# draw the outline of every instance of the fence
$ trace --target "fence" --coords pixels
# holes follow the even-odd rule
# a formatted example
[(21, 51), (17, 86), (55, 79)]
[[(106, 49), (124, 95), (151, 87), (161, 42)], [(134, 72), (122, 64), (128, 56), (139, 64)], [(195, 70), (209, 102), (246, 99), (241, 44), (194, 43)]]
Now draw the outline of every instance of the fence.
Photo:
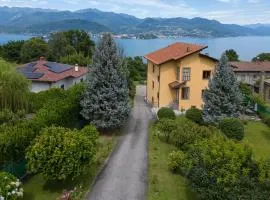
[(26, 172), (26, 161), (24, 158), (23, 160), (15, 162), (5, 162), (4, 164), (0, 165), (0, 169), (1, 169), (6, 172), (10, 173), (19, 178), (23, 178), (25, 176)]

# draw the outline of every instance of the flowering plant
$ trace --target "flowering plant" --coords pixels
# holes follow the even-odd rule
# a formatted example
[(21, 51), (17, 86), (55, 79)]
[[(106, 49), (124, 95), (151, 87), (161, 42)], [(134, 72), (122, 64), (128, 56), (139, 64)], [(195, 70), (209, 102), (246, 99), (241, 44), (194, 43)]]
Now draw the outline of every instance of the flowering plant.
[(4, 172), (0, 172), (0, 200), (18, 200), (22, 199), (23, 195), (23, 190), (21, 182), (14, 176), (8, 173)]

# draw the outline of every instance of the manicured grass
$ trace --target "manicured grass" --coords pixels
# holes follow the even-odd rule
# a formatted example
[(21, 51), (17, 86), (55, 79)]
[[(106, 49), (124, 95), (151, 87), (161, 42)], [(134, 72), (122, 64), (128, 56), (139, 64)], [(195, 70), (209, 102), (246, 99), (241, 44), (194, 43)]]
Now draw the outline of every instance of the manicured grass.
[(153, 130), (153, 126), (150, 126), (149, 133), (149, 164), (148, 187), (148, 200), (195, 200), (196, 198), (194, 193), (188, 188), (186, 179), (182, 176), (171, 173), (168, 168), (168, 154), (174, 150), (176, 150), (174, 146), (162, 142), (154, 135)]
[(244, 143), (247, 143), (253, 150), (255, 157), (255, 159), (270, 159), (270, 128), (261, 122), (250, 121), (245, 127), (245, 132)]
[(87, 169), (86, 173), (78, 177), (74, 180), (68, 180), (63, 183), (55, 182), (46, 182), (43, 177), (39, 174), (31, 177), (24, 181), (23, 185), (24, 191), (24, 200), (55, 200), (60, 197), (60, 196), (64, 190), (73, 190), (75, 186), (77, 188), (78, 200), (84, 199), (85, 196), (88, 192), (92, 183), (94, 178), (98, 172), (101, 166), (104, 162), (113, 148), (116, 143), (116, 136), (100, 136), (99, 142), (100, 144), (94, 163)]

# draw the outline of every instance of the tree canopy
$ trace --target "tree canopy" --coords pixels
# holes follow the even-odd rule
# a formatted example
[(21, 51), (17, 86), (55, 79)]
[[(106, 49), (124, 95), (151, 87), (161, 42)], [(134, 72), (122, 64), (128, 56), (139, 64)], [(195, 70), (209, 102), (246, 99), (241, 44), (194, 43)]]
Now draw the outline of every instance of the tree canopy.
[(2, 58), (3, 58), (8, 61), (15, 62), (20, 62), (21, 60), (21, 55), (20, 55), (23, 44), (24, 46), (24, 41), (20, 40), (21, 41), (10, 41), (2, 46)]
[(229, 117), (238, 117), (242, 111), (243, 97), (242, 93), (241, 93), (234, 73), (229, 65), (227, 56), (224, 53), (221, 58), (219, 63), (217, 64), (215, 72), (213, 78), (209, 82), (209, 87), (205, 91), (203, 96), (205, 104), (203, 110), (203, 114), (204, 120), (208, 122), (215, 123), (224, 118)]
[(86, 92), (85, 92), (83, 100), (81, 102), (82, 109), (81, 113), (84, 118), (97, 127), (101, 129), (111, 129), (120, 127), (125, 121), (128, 115), (130, 110), (129, 99), (129, 93), (127, 80), (126, 67), (125, 62), (123, 62), (123, 58), (119, 55), (119, 51), (115, 42), (110, 34), (104, 34), (100, 40), (98, 44), (95, 52), (93, 58), (93, 63), (91, 66), (91, 73), (89, 73), (87, 80)]
[(233, 49), (228, 49), (230, 50), (226, 50), (225, 53), (228, 58), (228, 61), (231, 61), (229, 62), (234, 61), (239, 61), (239, 56), (235, 50)]
[(5, 109), (5, 108), (14, 111), (25, 109), (26, 111), (28, 108), (28, 103), (29, 85), (29, 81), (13, 67), (10, 63), (6, 62), (7, 61), (0, 60), (0, 110)]
[(260, 54), (259, 54), (251, 60), (254, 62), (257, 61), (270, 61), (270, 53), (262, 53)]
[(29, 62), (33, 61), (38, 60), (41, 56), (48, 57), (49, 53), (49, 48), (47, 43), (41, 38), (32, 38), (24, 43), (21, 50), (21, 54), (20, 52), (22, 62), (26, 63)]

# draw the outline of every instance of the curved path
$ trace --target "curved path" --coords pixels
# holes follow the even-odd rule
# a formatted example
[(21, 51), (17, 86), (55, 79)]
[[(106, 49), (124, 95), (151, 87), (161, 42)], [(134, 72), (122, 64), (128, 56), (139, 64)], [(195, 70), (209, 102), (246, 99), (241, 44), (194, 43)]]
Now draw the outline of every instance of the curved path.
[(151, 110), (144, 101), (145, 93), (146, 89), (145, 86), (138, 86), (137, 88), (135, 100), (133, 108), (127, 124), (124, 130), (124, 134), (121, 138), (118, 145), (112, 154), (107, 164), (99, 175), (88, 197), (88, 200), (146, 200), (148, 155), (148, 128), (149, 122), (152, 118)]

